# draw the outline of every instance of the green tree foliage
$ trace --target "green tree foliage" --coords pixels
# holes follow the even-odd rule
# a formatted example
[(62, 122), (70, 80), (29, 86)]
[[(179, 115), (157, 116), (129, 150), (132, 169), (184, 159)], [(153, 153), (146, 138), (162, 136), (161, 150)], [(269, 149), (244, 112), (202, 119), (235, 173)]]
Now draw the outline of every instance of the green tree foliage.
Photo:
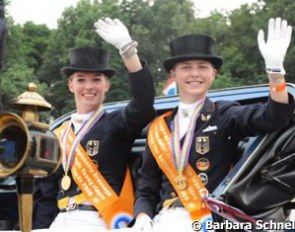
[(33, 82), (38, 85), (38, 90), (41, 94), (45, 94), (47, 91), (47, 86), (39, 81), (36, 74), (42, 63), (44, 53), (40, 52), (46, 50), (49, 36), (51, 32), (45, 25), (36, 25), (31, 22), (28, 22), (22, 26), (18, 25), (15, 25), (12, 19), (8, 17), (7, 24), (9, 32), (7, 37), (6, 44), (4, 67), (1, 73), (1, 86), (2, 100), (5, 108), (9, 109), (9, 101), (16, 97), (26, 90), (28, 83)]
[(23, 25), (23, 41), (21, 46), (25, 48), (25, 55), (27, 63), (28, 66), (33, 68), (34, 69), (34, 73), (37, 73), (38, 69), (39, 69), (43, 62), (43, 57), (44, 53), (39, 51), (46, 51), (48, 44), (48, 39), (51, 33), (50, 29), (45, 25), (37, 25), (31, 22), (28, 22)]
[(33, 82), (38, 82), (37, 78), (33, 75), (33, 70), (26, 67), (25, 65), (16, 63), (6, 69), (5, 73), (2, 76), (2, 99), (5, 103), (5, 106), (8, 106), (9, 101), (16, 97), (26, 90), (26, 86), (27, 86), (29, 80)]
[[(257, 41), (257, 31), (261, 28), (267, 33), (267, 20), (271, 17), (281, 17), (288, 20), (288, 24), (295, 25), (295, 0), (259, 0), (255, 3), (250, 5), (246, 4), (231, 12), (212, 12), (210, 16), (205, 18), (199, 18), (192, 0), (80, 0), (76, 7), (66, 8), (59, 20), (57, 29), (49, 29), (44, 25), (36, 25), (31, 22), (22, 25), (15, 25), (12, 18), (8, 16), (9, 35), (7, 40), (6, 49), (5, 67), (1, 72), (3, 100), (6, 106), (8, 100), (23, 92), (27, 84), (33, 81), (40, 85), (39, 90), (54, 107), (53, 116), (56, 117), (75, 109), (74, 101), (67, 87), (67, 78), (63, 76), (60, 70), (69, 64), (68, 53), (71, 48), (82, 46), (94, 46), (103, 47), (111, 52), (110, 67), (117, 69), (116, 75), (111, 79), (112, 87), (105, 101), (115, 101), (124, 100), (130, 98), (127, 76), (117, 49), (103, 41), (96, 33), (93, 25), (96, 20), (103, 17), (120, 18), (128, 28), (134, 40), (139, 42), (139, 55), (149, 63), (157, 89), (157, 94), (161, 95), (168, 76), (162, 65), (163, 60), (169, 57), (169, 41), (179, 36), (186, 34), (198, 33), (210, 35), (215, 39), (216, 45), (215, 53), (223, 57), (224, 64), (212, 88), (224, 88), (252, 84), (267, 83), (265, 72), (264, 61), (258, 50)], [(288, 75), (288, 81), (295, 81), (295, 67), (292, 62), (295, 55), (295, 47), (293, 38), (285, 60), (285, 65)]]
[[(169, 51), (169, 41), (178, 36), (191, 33), (193, 27), (194, 15), (193, 5), (191, 1), (185, 0), (174, 1), (168, 0), (155, 0), (151, 6), (141, 7), (132, 19), (134, 30), (134, 34), (140, 43), (140, 50), (141, 54), (151, 65), (156, 84), (160, 81), (167, 78), (167, 75), (163, 68), (162, 63), (163, 60), (170, 56)], [(133, 2), (134, 5), (139, 6), (139, 2), (145, 2), (137, 0)]]
[[(223, 41), (223, 46), (221, 54), (225, 61), (223, 67), (228, 73), (232, 77), (238, 82), (250, 84), (259, 83), (259, 80), (255, 80), (255, 76), (256, 76), (258, 67), (264, 66), (262, 57), (261, 56), (257, 44), (257, 33), (259, 28), (257, 24), (254, 19), (255, 17), (255, 9), (257, 9), (252, 6), (244, 5), (238, 10), (233, 11), (229, 17), (229, 29)], [(267, 80), (264, 77), (263, 84)]]
[[(71, 95), (67, 87), (67, 78), (61, 74), (61, 68), (69, 65), (68, 56), (69, 50), (76, 47), (87, 46), (107, 47), (111, 52), (112, 67), (119, 69), (123, 69), (119, 58), (116, 51), (108, 45), (103, 42), (95, 32), (93, 24), (99, 18), (107, 16), (114, 17), (110, 14), (119, 12), (119, 6), (116, 1), (107, 0), (100, 3), (97, 1), (81, 0), (76, 7), (69, 7), (64, 12), (58, 23), (58, 28), (52, 33), (47, 51), (45, 53), (45, 58), (39, 74), (40, 78), (47, 83), (50, 89), (50, 94), (47, 96), (50, 101), (55, 107), (53, 112), (55, 116), (58, 116), (74, 109), (75, 105)], [(125, 78), (121, 85), (116, 82), (118, 82), (115, 78), (121, 78), (118, 71), (116, 77), (112, 79), (113, 90), (113, 95), (119, 95), (120, 98), (121, 88), (127, 86)], [(110, 97), (111, 93), (110, 93), (107, 98), (113, 100), (117, 98)], [(125, 99), (129, 97), (128, 94)]]
[(235, 81), (232, 77), (221, 74), (219, 75), (218, 75), (213, 83), (212, 87), (210, 88), (213, 89), (221, 89), (225, 88), (236, 87), (240, 85), (240, 84)]

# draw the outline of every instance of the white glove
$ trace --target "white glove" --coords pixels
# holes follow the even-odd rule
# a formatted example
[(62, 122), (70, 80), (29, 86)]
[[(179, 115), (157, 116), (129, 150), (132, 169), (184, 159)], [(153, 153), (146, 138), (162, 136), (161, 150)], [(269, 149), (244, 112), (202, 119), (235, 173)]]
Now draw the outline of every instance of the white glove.
[(114, 19), (107, 18), (103, 19), (99, 19), (94, 25), (96, 29), (96, 31), (106, 42), (111, 44), (120, 50), (121, 49), (132, 42), (132, 40), (126, 27), (119, 19)]
[(152, 219), (146, 214), (138, 216), (137, 217), (135, 223), (132, 228), (133, 228), (139, 231), (151, 231), (153, 226), (152, 221)]
[(263, 30), (259, 30), (258, 37), (257, 36), (258, 41), (258, 45), (261, 53), (265, 61), (266, 67), (266, 71), (269, 73), (274, 73), (285, 74), (285, 71), (283, 65), (284, 58), (287, 50), (291, 41), (292, 27), (287, 25), (287, 21), (280, 18), (275, 19), (271, 18), (268, 23), (268, 37), (266, 43), (264, 39), (264, 34)]

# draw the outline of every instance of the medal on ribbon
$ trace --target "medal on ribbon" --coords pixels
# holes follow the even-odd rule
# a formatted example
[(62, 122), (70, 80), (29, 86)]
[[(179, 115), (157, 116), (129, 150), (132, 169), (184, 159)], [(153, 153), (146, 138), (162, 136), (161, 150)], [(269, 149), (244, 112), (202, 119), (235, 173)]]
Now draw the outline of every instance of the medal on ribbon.
[(176, 183), (178, 189), (184, 191), (182, 190), (186, 190), (188, 186), (188, 182), (186, 178), (183, 174), (179, 174), (175, 179)]
[(182, 147), (181, 148), (180, 141), (181, 139), (179, 135), (180, 134), (179, 125), (179, 120), (178, 113), (176, 114), (172, 124), (171, 132), (171, 140), (172, 156), (175, 167), (179, 173), (175, 178), (176, 185), (177, 189), (182, 191), (187, 189), (188, 185), (188, 181), (183, 173), (184, 170), (187, 165), (191, 146), (192, 144), (196, 122), (204, 103), (204, 99), (202, 99), (198, 101), (193, 113), (192, 117), (190, 120), (189, 127), (187, 133), (186, 133), (184, 142)]
[(89, 131), (93, 126), (102, 116), (104, 113), (102, 105), (98, 110), (93, 113), (89, 119), (84, 122), (79, 131), (77, 131), (75, 138), (70, 149), (70, 151), (68, 155), (66, 152), (66, 144), (67, 144), (66, 140), (70, 132), (71, 128), (71, 121), (69, 121), (66, 129), (63, 135), (62, 134), (61, 142), (63, 150), (62, 160), (62, 164), (64, 171), (65, 175), (62, 177), (61, 184), (61, 188), (65, 191), (69, 190), (70, 189), (72, 180), (68, 174), (70, 169), (71, 168), (74, 161), (75, 153), (76, 149), (84, 135), (88, 133)]
[[(68, 175), (69, 167), (70, 166), (69, 162), (71, 162), (70, 157), (67, 156), (66, 151), (66, 141), (65, 141), (70, 131), (71, 127), (71, 122), (69, 122), (63, 135), (61, 140), (63, 152), (62, 157), (62, 164), (64, 171), (65, 175), (62, 178), (61, 182), (61, 186), (62, 190), (66, 191), (70, 188), (71, 184), (71, 179)], [(73, 160), (73, 157), (72, 158)]]
[(71, 184), (71, 178), (67, 175), (69, 174), (65, 174), (62, 179), (61, 182), (61, 188), (65, 191), (66, 191), (70, 188)]

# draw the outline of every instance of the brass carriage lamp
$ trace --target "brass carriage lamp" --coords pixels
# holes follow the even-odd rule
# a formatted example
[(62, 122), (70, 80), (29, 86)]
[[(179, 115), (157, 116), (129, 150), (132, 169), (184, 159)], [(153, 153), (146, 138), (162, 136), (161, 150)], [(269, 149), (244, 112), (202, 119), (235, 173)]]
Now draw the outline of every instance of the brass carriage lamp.
[(61, 162), (61, 153), (59, 141), (54, 133), (49, 129), (49, 125), (39, 121), (39, 111), (51, 110), (52, 106), (39, 94), (36, 92), (37, 86), (33, 83), (29, 83), (26, 91), (10, 102), (11, 107), (16, 109), (21, 110), (21, 117), (16, 114), (9, 112), (0, 114), (0, 177), (15, 176), (16, 180), (19, 206), (19, 218), (22, 231), (27, 232), (31, 231), (32, 219), (33, 182), (34, 178), (45, 177), (56, 171)]

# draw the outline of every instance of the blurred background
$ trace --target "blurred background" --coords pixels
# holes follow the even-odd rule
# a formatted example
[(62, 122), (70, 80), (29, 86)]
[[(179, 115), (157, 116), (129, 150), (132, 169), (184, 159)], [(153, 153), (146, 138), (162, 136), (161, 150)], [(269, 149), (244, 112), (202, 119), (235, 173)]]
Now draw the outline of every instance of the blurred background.
[[(111, 61), (110, 66), (118, 70), (116, 78), (112, 78), (112, 88), (107, 97), (107, 102), (125, 100), (129, 98), (127, 78), (118, 52), (99, 38), (95, 32), (93, 24), (98, 18), (105, 17), (118, 18), (122, 20), (129, 29), (133, 39), (139, 41), (139, 53), (142, 58), (147, 60), (151, 66), (157, 89), (157, 96), (163, 95), (162, 91), (167, 82), (167, 75), (162, 66), (162, 61), (169, 56), (168, 42), (178, 36), (193, 33), (200, 33), (209, 35), (216, 40), (216, 53), (224, 58), (224, 64), (216, 81), (213, 88), (223, 88), (266, 83), (267, 79), (264, 70), (264, 62), (259, 52), (257, 44), (257, 34), (259, 29), (267, 30), (267, 20), (271, 17), (281, 17), (287, 20), (289, 24), (295, 25), (295, 0), (270, 0), (226, 1), (209, 0), (205, 1), (197, 0), (71, 0), (56, 1), (35, 0), (35, 5), (33, 0), (8, 0), (5, 7), (8, 32), (6, 43), (4, 66), (1, 72), (1, 84), (2, 100), (5, 108), (8, 108), (8, 102), (23, 91), (29, 81), (37, 84), (38, 90), (54, 108), (51, 112), (42, 113), (41, 118), (48, 121), (74, 109), (74, 103), (66, 86), (66, 78), (61, 75), (60, 68), (68, 64), (68, 50), (74, 47), (87, 45), (102, 46), (111, 51)], [(293, 38), (285, 60), (285, 68), (287, 72), (287, 82), (295, 82), (295, 66), (293, 65), (295, 49)], [(47, 17), (52, 13), (52, 20), (41, 24), (33, 21), (34, 15), (43, 15)], [(27, 15), (28, 20), (32, 17), (32, 21), (25, 21), (21, 19), (21, 15)], [(46, 2), (53, 7), (46, 9)], [(59, 8), (54, 8), (55, 4), (61, 4)], [(43, 2), (43, 8), (39, 7)]]

